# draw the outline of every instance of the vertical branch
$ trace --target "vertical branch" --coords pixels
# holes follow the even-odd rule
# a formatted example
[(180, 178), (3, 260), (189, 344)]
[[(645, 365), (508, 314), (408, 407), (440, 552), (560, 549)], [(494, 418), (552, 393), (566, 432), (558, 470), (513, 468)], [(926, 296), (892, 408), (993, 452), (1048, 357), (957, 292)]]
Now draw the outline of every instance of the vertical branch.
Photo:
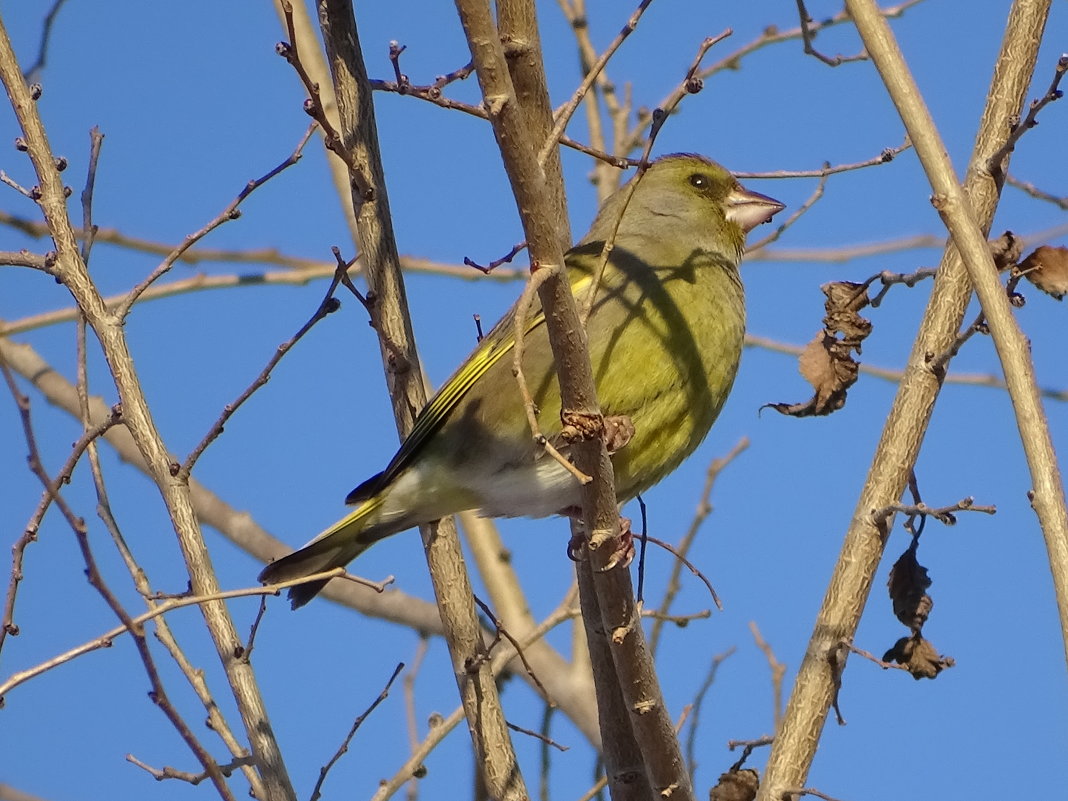
[[(371, 95), (350, 0), (318, 0), (319, 18), (338, 105), (342, 142), (364, 179), (352, 185), (359, 246), (369, 285), (375, 296), (373, 321), (380, 340), (381, 351), (398, 428), (402, 436), (411, 429), (415, 414), (426, 402), (389, 211)], [(473, 743), (477, 765), (484, 777), (490, 796), (500, 801), (525, 800), (527, 793), (516, 759), (474, 607), (472, 591), (453, 520), (449, 519), (420, 529), (455, 674)]]
[(648, 801), (654, 798), (640, 747), (634, 735), (628, 708), (619, 683), (600, 604), (594, 584), (590, 560), (581, 560), (576, 566), (583, 623), (585, 624), (586, 645), (592, 670), (602, 737), (601, 757), (604, 764), (605, 777), (612, 801)]
[(1057, 597), (1062, 637), (1068, 659), (1068, 514), (1063, 485), (1031, 358), (1029, 342), (1017, 324), (1011, 303), (1001, 282), (983, 228), (976, 220), (967, 197), (958, 182), (940, 136), (885, 19), (870, 0), (847, 0), (847, 6), (902, 118), (934, 192), (932, 202), (948, 228), (979, 299), (1001, 363), (1032, 480), (1031, 501), (1044, 535)]
[[(525, 120), (535, 142), (543, 141), (553, 127), (553, 115), (550, 107), (547, 83), (542, 63), (542, 51), (534, 4), (526, 0), (498, 0), (497, 5), (499, 36), (505, 47), (505, 54), (520, 114)], [(541, 160), (545, 178), (545, 188), (548, 194), (549, 211), (557, 222), (561, 247), (568, 248), (572, 240), (568, 222), (567, 204), (558, 144), (554, 142), (546, 146), (545, 155)]]
[[(39, 184), (38, 202), (55, 245), (54, 276), (68, 289), (98, 338), (122, 403), (123, 419), (164, 500), (188, 568), (193, 594), (206, 595), (218, 592), (219, 587), (190, 498), (188, 482), (175, 477), (170, 458), (144, 396), (128, 346), (122, 321), (109, 310), (87, 271), (66, 207), (66, 193), (32, 92), (22, 78), (6, 29), (0, 22), (0, 74), (23, 133)], [(263, 784), (262, 801), (293, 801), (295, 796), (250, 665), (239, 658), (241, 642), (223, 601), (210, 601), (200, 607), (240, 711)]]
[[(525, 639), (537, 625), (531, 613), (527, 599), (509, 554), (501, 541), (498, 529), (491, 520), (469, 511), (460, 513), (458, 519), (466, 538), (473, 561), (491, 599), (495, 612), (503, 620), (508, 631), (519, 639)], [(568, 663), (546, 640), (538, 640), (525, 649), (525, 656), (535, 676), (543, 683), (550, 698), (570, 719), (595, 748), (599, 748), (601, 740), (597, 721), (598, 712), (589, 671), (576, 670), (573, 663)]]
[[(666, 709), (635, 605), (629, 572), (617, 569), (603, 570), (612, 553), (619, 548), (619, 524), (612, 467), (602, 438), (603, 422), (596, 395), (584, 331), (564, 268), (563, 249), (569, 243), (560, 219), (554, 216), (552, 178), (541, 169), (536, 152), (546, 132), (533, 128), (516, 92), (498, 31), (491, 16), (488, 0), (456, 0), (487, 110), (520, 213), (531, 256), (532, 271), (551, 270), (549, 277), (541, 280), (538, 289), (560, 384), (562, 421), (590, 434), (571, 447), (576, 467), (592, 479), (583, 486), (583, 508), (593, 582), (580, 581), (580, 587), (593, 585), (596, 603), (584, 598), (583, 610), (599, 610), (600, 618), (586, 621), (588, 634), (599, 637), (612, 658), (613, 671), (594, 677), (599, 681), (610, 681), (621, 691), (637, 746), (626, 751), (642, 755), (648, 784), (655, 793), (683, 801), (694, 797), (671, 719)], [(513, 0), (529, 8), (521, 13), (533, 25), (533, 2)], [(601, 730), (604, 737), (628, 736), (617, 727), (612, 731)], [(520, 12), (513, 9), (501, 15), (506, 20), (517, 19)], [(542, 70), (540, 59), (525, 65)], [(548, 103), (543, 91), (536, 101)]]
[[(291, 42), (301, 54), (301, 61), (310, 78), (320, 88), (320, 100), (325, 116), (332, 121), (337, 121), (337, 105), (332, 84), (315, 28), (310, 18), (307, 3), (297, 3), (294, 8), (287, 0), (274, 0), (273, 4), (282, 24), (283, 30), (287, 29), (287, 19), (291, 20), (295, 42)], [(346, 198), (349, 181), (347, 167), (336, 154), (327, 149), (326, 158), (332, 181), (340, 198)], [(357, 238), (356, 220), (351, 204), (343, 202), (342, 211), (354, 244)], [(320, 127), (319, 134), (324, 134)]]
[[(853, 638), (883, 551), (886, 532), (876, 526), (869, 512), (896, 502), (904, 490), (927, 428), (946, 371), (929, 369), (930, 357), (945, 352), (955, 340), (971, 296), (971, 282), (955, 247), (948, 247), (943, 255), (932, 294), (849, 527), (770, 756), (758, 798), (778, 800), (787, 788), (804, 786), (834, 692), (836, 679), (829, 660), (841, 641)], [(1010, 121), (1022, 106), (1030, 82), (1050, 5), (1049, 0), (1016, 0), (1010, 14), (963, 190), (982, 229), (988, 229), (998, 202), (1000, 189), (984, 166), (999, 149), (1011, 129)]]

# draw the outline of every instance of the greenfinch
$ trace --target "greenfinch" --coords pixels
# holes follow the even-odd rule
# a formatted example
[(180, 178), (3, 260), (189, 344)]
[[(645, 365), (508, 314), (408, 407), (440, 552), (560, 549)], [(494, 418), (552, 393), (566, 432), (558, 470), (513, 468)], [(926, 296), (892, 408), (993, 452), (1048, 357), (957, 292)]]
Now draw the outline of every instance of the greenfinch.
[[(678, 153), (652, 162), (631, 192), (625, 186), (606, 200), (585, 237), (565, 255), (572, 292), (581, 304), (599, 270), (606, 240), (614, 243), (596, 290), (585, 329), (600, 404), (613, 432), (610, 447), (619, 502), (629, 500), (658, 482), (693, 452), (711, 428), (734, 382), (743, 345), (746, 306), (738, 269), (748, 232), (784, 208), (777, 200), (743, 188), (727, 169), (701, 156)], [(582, 506), (580, 481), (533, 440), (513, 370), (515, 307), (491, 331), (419, 414), (410, 433), (385, 469), (356, 487), (345, 500), (356, 508), (298, 550), (265, 566), (258, 579), (277, 584), (346, 565), (375, 542), (400, 531), (471, 508), (489, 516), (542, 516), (573, 513)], [(525, 330), (522, 365), (543, 432), (566, 459), (569, 446), (559, 438), (561, 407), (556, 372), (542, 313), (530, 311)], [(325, 585), (325, 580), (313, 580), (289, 589), (293, 609), (309, 602)]]

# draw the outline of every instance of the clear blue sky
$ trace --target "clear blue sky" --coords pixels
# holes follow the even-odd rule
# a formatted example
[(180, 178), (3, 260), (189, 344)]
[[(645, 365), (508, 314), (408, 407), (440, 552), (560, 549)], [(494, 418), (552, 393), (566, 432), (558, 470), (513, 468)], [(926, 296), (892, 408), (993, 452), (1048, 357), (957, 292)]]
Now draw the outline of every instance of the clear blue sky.
[[(1009, 786), (1014, 797), (1056, 797), (1068, 783), (1068, 684), (1044, 546), (1026, 497), (1030, 484), (1007, 394), (995, 389), (948, 386), (941, 397), (916, 470), (926, 502), (943, 506), (967, 496), (998, 507), (997, 516), (961, 515), (955, 528), (929, 524), (919, 557), (932, 573), (935, 608), (924, 633), (958, 665), (931, 683), (851, 659), (840, 701), (848, 726), (829, 724), (808, 784), (841, 799), (987, 797)], [(714, 655), (736, 645), (705, 702), (697, 734), (699, 795), (737, 758), (724, 744), (772, 732), (768, 667), (747, 629), (755, 620), (793, 678), (896, 386), (867, 375), (850, 391), (847, 407), (829, 418), (796, 420), (758, 409), (767, 402), (804, 400), (809, 394), (792, 357), (749, 349), (728, 407), (695, 457), (648, 495), (653, 534), (677, 541), (693, 515), (707, 463), (747, 436), (751, 447), (719, 478), (711, 515), (692, 554), (724, 600), (725, 612), (668, 633), (659, 659), (673, 715), (692, 699)], [(269, 2), (90, 3), (71, 0), (56, 21), (40, 104), (55, 151), (69, 158), (68, 182), (81, 191), (91, 126), (105, 133), (93, 219), (135, 237), (174, 244), (216, 215), (244, 185), (288, 156), (308, 124), (298, 81), (273, 47), (283, 35)], [(397, 445), (373, 336), (360, 305), (346, 301), (293, 351), (202, 459), (194, 476), (284, 541), (297, 545), (339, 516), (346, 492), (383, 466)], [(152, 778), (123, 760), (128, 752), (150, 764), (196, 771), (196, 762), (146, 695), (149, 686), (130, 641), (122, 640), (11, 691), (0, 714), (0, 781), (53, 801), (105, 798), (180, 799), (214, 791)], [(758, 52), (708, 82), (665, 127), (654, 152), (700, 151), (739, 171), (806, 169), (867, 159), (901, 142), (904, 132), (869, 62), (829, 69), (790, 41)], [(126, 328), (142, 381), (170, 450), (184, 455), (319, 303), (325, 283), (303, 287), (255, 287), (184, 295), (135, 308)], [(400, 251), (448, 263), (492, 260), (523, 237), (490, 131), (484, 122), (403, 97), (379, 95), (376, 110)], [(276, 599), (259, 639), (255, 665), (298, 792), (304, 798), (355, 716), (375, 697), (395, 664), (416, 653), (415, 634), (320, 601), (293, 615)], [(893, 25), (958, 169), (967, 161), (1009, 3), (981, 0), (971, 3), (922, 3)], [(677, 84), (703, 37), (735, 29), (707, 58), (709, 64), (773, 26), (797, 25), (794, 3), (661, 2), (654, 4), (608, 70), (618, 85), (630, 80), (636, 105), (654, 105)], [(823, 199), (774, 246), (780, 250), (837, 248), (942, 231), (916, 158), (908, 152), (889, 165), (831, 178)], [(116, 623), (85, 579), (73, 536), (58, 514), (50, 513), (28, 558), (16, 616), (23, 633), (5, 643), (0, 679), (102, 633)], [(205, 246), (277, 250), (328, 261), (332, 244), (352, 251), (318, 142), (311, 143), (302, 162), (256, 193)], [(763, 260), (745, 268), (751, 333), (801, 345), (821, 327), (823, 282), (936, 265), (938, 250), (911, 250), (842, 263)], [(398, 2), (359, 5), (357, 21), (371, 76), (392, 78), (388, 42), (404, 43), (403, 70), (423, 84), (469, 60), (451, 5)], [(414, 274), (407, 285), (421, 351), (431, 380), (442, 381), (474, 343), (473, 313), (492, 321), (518, 296), (520, 285)], [(119, 523), (158, 588), (179, 592), (186, 582), (172, 530), (151, 483), (105, 450), (105, 467)], [(327, 784), (327, 792), (363, 799), (400, 764), (407, 747), (401, 694), (397, 692), (372, 716)], [(503, 530), (536, 615), (554, 609), (570, 582), (566, 525), (509, 520)], [(5, 554), (39, 501), (13, 401), (0, 396), (0, 516)], [(1068, 195), (1068, 101), (1049, 106), (1013, 156), (1012, 173), (1058, 196)], [(931, 287), (895, 288), (872, 318), (863, 361), (888, 368), (903, 365)], [(1026, 285), (1027, 305), (1019, 311), (1042, 385), (1067, 390), (1065, 307)], [(359, 572), (429, 597), (419, 539), (412, 532), (382, 543), (360, 560)], [(66, 291), (42, 274), (10, 267), (0, 272), (0, 319), (9, 321), (71, 304)], [(428, 801), (466, 796), (472, 770), (461, 728), (429, 759), (421, 796)], [(554, 103), (565, 101), (578, 81), (575, 48), (556, 4), (544, 2), (541, 22)], [(887, 569), (909, 538), (896, 529), (856, 644), (879, 654), (903, 634), (884, 592)], [(587, 789), (594, 763), (581, 735), (559, 716), (552, 734), (572, 750), (554, 757), (553, 798), (572, 799)], [(85, 519), (109, 576), (133, 608), (138, 602), (95, 514), (91, 480), (84, 464), (64, 494)], [(1066, 223), (1065, 212), (1009, 188), (992, 230), (1031, 235)], [(156, 257), (98, 244), (91, 272), (108, 295), (132, 287), (157, 264)], [(47, 468), (56, 470), (78, 434), (78, 425), (26, 386)], [(435, 641), (418, 681), (420, 724), (457, 706), (443, 643)], [(568, 153), (565, 160), (573, 232), (584, 231), (596, 207), (587, 158)], [(64, 375), (74, 375), (74, 325), (63, 324), (19, 335)], [(175, 613), (171, 621), (221, 699), (227, 693), (196, 611)], [(23, 64), (35, 54), (45, 2), (0, 5)], [(250, 586), (260, 565), (210, 529), (206, 533), (224, 587)], [(1030, 97), (1041, 95), (1068, 40), (1068, 4), (1056, 2)], [(510, 721), (537, 729), (542, 707), (526, 685), (512, 680), (503, 691)], [(603, 48), (629, 15), (631, 4), (590, 3), (594, 40)], [(993, 344), (980, 336), (964, 347), (953, 371), (997, 373)], [(814, 179), (747, 182), (796, 209), (813, 191)], [(268, 268), (209, 263), (176, 267), (173, 277), (251, 273)], [(824, 52), (853, 54), (860, 46), (844, 25), (817, 39)], [(204, 713), (168, 666), (164, 676), (195, 727)], [(710, 602), (698, 581), (687, 578), (677, 611), (704, 610)], [(0, 168), (24, 183), (33, 183), (26, 158), (7, 145)], [(1056, 445), (1068, 443), (1068, 404), (1046, 403)], [(653, 551), (648, 598), (657, 600), (671, 563)], [(33, 204), (0, 185), (0, 209), (32, 218)], [(516, 737), (529, 784), (537, 786), (538, 746)], [(0, 226), (0, 250), (46, 246)], [(93, 390), (115, 401), (101, 359), (93, 355)], [(18, 134), (11, 110), (0, 102), (0, 143)], [(240, 629), (251, 625), (255, 602), (232, 604)], [(478, 94), (473, 78), (448, 93), (470, 101)], [(812, 1), (813, 17), (830, 16), (839, 4)], [(569, 635), (561, 630), (552, 641), (567, 654)], [(580, 114), (571, 133), (586, 138)]]

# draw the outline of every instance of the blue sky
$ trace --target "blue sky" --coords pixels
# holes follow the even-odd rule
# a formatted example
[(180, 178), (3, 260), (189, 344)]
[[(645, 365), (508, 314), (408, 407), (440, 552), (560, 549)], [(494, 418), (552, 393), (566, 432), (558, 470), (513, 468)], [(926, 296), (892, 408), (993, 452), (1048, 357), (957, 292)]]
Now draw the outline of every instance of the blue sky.
[[(948, 385), (940, 398), (916, 470), (926, 502), (941, 506), (968, 496), (999, 508), (996, 517), (964, 513), (952, 529), (929, 523), (919, 555), (932, 574), (935, 608), (924, 632), (957, 666), (931, 683), (851, 659), (840, 701), (848, 726), (828, 725), (808, 783), (837, 798), (983, 797), (1008, 784), (1019, 797), (1051, 796), (1068, 782), (1065, 663), (1041, 533), (1025, 496), (1030, 484), (1007, 394), (995, 389)], [(707, 464), (747, 436), (752, 444), (715, 484), (712, 513), (692, 553), (725, 602), (724, 612), (666, 633), (659, 664), (673, 715), (694, 698), (713, 656), (735, 646), (704, 704), (697, 731), (699, 795), (737, 758), (724, 744), (772, 732), (769, 670), (747, 627), (754, 620), (793, 678), (896, 386), (864, 375), (843, 410), (828, 418), (794, 420), (759, 407), (809, 397), (792, 357), (750, 348), (728, 405), (698, 453), (647, 496), (653, 534), (674, 542), (693, 516)], [(76, 213), (92, 125), (104, 132), (93, 219), (132, 236), (174, 244), (216, 215), (245, 184), (287, 157), (307, 126), (301, 86), (273, 46), (283, 35), (269, 2), (92, 5), (72, 0), (57, 18), (39, 104), (55, 151), (69, 158)], [(397, 444), (375, 343), (361, 306), (343, 297), (343, 308), (307, 335), (201, 459), (195, 477), (284, 541), (298, 545), (340, 515), (346, 492), (386, 463)], [(195, 771), (195, 760), (145, 694), (149, 685), (130, 642), (121, 640), (12, 690), (0, 715), (0, 782), (55, 801), (112, 797), (187, 798), (212, 789), (153, 780), (124, 757)], [(663, 129), (654, 152), (697, 151), (743, 171), (798, 170), (867, 159), (901, 142), (904, 132), (870, 62), (830, 68), (803, 53), (797, 41), (767, 47), (710, 80)], [(326, 287), (322, 281), (303, 287), (252, 286), (176, 296), (135, 308), (126, 328), (141, 379), (169, 449), (182, 456), (315, 309)], [(492, 260), (523, 237), (491, 134), (484, 122), (405, 97), (378, 95), (375, 108), (400, 252), (448, 263)], [(259, 639), (254, 663), (298, 793), (304, 798), (355, 716), (371, 702), (398, 661), (410, 661), (419, 646), (415, 633), (319, 601), (293, 615), (275, 599)], [(939, 250), (915, 249), (840, 263), (775, 259), (775, 250), (832, 249), (942, 231), (914, 153), (886, 165), (831, 177), (824, 198), (776, 243), (768, 259), (745, 267), (750, 333), (798, 345), (821, 326), (823, 282), (937, 265)], [(892, 24), (959, 171), (967, 161), (1009, 3), (983, 0), (967, 4), (923, 2)], [(796, 26), (794, 3), (662, 2), (654, 4), (608, 68), (615, 83), (631, 82), (635, 105), (654, 105), (676, 85), (704, 37), (734, 30), (705, 60), (710, 64), (773, 26)], [(70, 529), (52, 512), (30, 550), (16, 617), (23, 633), (4, 644), (0, 680), (112, 628), (116, 621), (89, 586)], [(322, 261), (351, 246), (318, 142), (311, 142), (302, 161), (248, 198), (241, 217), (210, 235), (206, 247), (267, 248)], [(409, 298), (425, 369), (434, 383), (445, 379), (474, 343), (472, 313), (493, 320), (518, 296), (520, 284), (419, 274), (409, 276)], [(366, 3), (356, 11), (369, 74), (389, 79), (388, 42), (402, 42), (404, 71), (420, 84), (467, 62), (466, 44), (450, 4)], [(179, 592), (187, 581), (169, 522), (151, 483), (104, 448), (103, 462), (120, 524), (156, 586)], [(507, 521), (501, 528), (536, 616), (552, 611), (570, 585), (566, 526), (558, 521)], [(327, 785), (328, 791), (367, 798), (407, 753), (403, 699), (397, 691), (367, 722)], [(13, 401), (0, 398), (0, 514), (3, 543), (15, 543), (41, 494), (25, 465), (26, 448)], [(1057, 196), (1068, 196), (1067, 105), (1056, 103), (1019, 143), (1011, 172)], [(877, 310), (862, 361), (887, 368), (903, 365), (931, 287), (895, 288)], [(1068, 390), (1063, 350), (1068, 330), (1062, 305), (1024, 285), (1028, 304), (1018, 312), (1043, 386)], [(431, 595), (418, 537), (407, 532), (361, 556), (357, 571), (423, 597)], [(41, 273), (10, 267), (0, 272), (0, 319), (8, 322), (71, 304), (66, 291)], [(883, 590), (889, 565), (909, 542), (899, 527), (892, 535), (856, 644), (879, 654), (904, 633)], [(578, 82), (574, 43), (555, 3), (539, 4), (553, 103), (564, 102)], [(448, 799), (468, 790), (471, 772), (466, 735), (459, 729), (428, 759), (422, 799)], [(65, 496), (85, 519), (106, 573), (131, 607), (139, 603), (98, 519), (89, 471), (82, 464)], [(594, 760), (579, 733), (558, 715), (552, 735), (573, 749), (553, 758), (552, 798), (577, 798), (589, 784)], [(992, 230), (1029, 235), (1065, 225), (1066, 212), (1008, 187)], [(45, 465), (54, 472), (65, 458), (80, 426), (25, 384)], [(104, 293), (124, 292), (154, 268), (159, 258), (99, 243), (90, 268)], [(443, 643), (434, 641), (418, 679), (417, 721), (458, 704)], [(564, 153), (572, 229), (583, 232), (597, 207), (586, 156)], [(74, 376), (74, 325), (67, 323), (18, 334), (61, 374)], [(194, 610), (174, 613), (172, 623), (226, 706), (221, 672)], [(209, 528), (205, 533), (223, 587), (250, 586), (260, 566)], [(1030, 98), (1042, 94), (1068, 41), (1068, 5), (1054, 5)], [(0, 11), (24, 64), (34, 55), (44, 6), (4, 3)], [(513, 679), (503, 689), (509, 720), (537, 729), (542, 706), (526, 685)], [(603, 49), (630, 13), (629, 4), (590, 3), (594, 43)], [(998, 373), (991, 341), (977, 336), (952, 364), (953, 372)], [(746, 181), (796, 209), (816, 187), (813, 179)], [(211, 263), (177, 266), (171, 276), (253, 274), (270, 267)], [(856, 33), (841, 25), (816, 40), (828, 54), (857, 52)], [(164, 676), (194, 726), (204, 713), (169, 665)], [(710, 606), (700, 582), (686, 578), (676, 610), (697, 611)], [(669, 557), (653, 550), (647, 587), (655, 603), (670, 568)], [(1055, 445), (1068, 443), (1068, 405), (1046, 402)], [(539, 746), (520, 735), (516, 741), (529, 784), (536, 787)], [(0, 167), (17, 181), (33, 183), (26, 158), (8, 146)], [(32, 219), (33, 204), (0, 186), (0, 210)], [(93, 392), (116, 399), (98, 352), (89, 360)], [(47, 246), (3, 226), (0, 251)], [(0, 104), (0, 143), (18, 134), (11, 110)], [(252, 624), (255, 602), (232, 603), (239, 630)], [(447, 91), (460, 100), (477, 98), (474, 78)], [(816, 19), (836, 13), (837, 3), (810, 3)], [(561, 629), (551, 641), (567, 655), (570, 635)], [(569, 132), (586, 138), (579, 114)]]

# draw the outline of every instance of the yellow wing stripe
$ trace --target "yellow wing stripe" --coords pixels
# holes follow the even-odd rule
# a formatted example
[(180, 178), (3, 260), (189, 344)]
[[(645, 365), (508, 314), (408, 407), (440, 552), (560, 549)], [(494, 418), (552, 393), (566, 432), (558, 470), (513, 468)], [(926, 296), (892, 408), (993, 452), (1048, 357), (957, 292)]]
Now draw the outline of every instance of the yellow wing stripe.
[[(505, 355), (513, 351), (515, 342), (510, 324), (495, 338), (492, 333), (483, 342), (483, 347), (473, 353), (467, 362), (440, 389), (419, 414), (411, 431), (381, 476), (379, 488), (386, 486), (402, 471), (408, 466), (424, 444), (441, 427), (449, 413), (456, 407), (475, 383), (480, 378)], [(591, 280), (588, 275), (576, 275), (573, 271), (571, 287), (573, 295), (580, 299)], [(530, 318), (524, 334), (529, 335), (533, 330), (544, 323), (544, 313), (540, 310)], [(513, 315), (509, 313), (505, 319), (511, 320)]]

